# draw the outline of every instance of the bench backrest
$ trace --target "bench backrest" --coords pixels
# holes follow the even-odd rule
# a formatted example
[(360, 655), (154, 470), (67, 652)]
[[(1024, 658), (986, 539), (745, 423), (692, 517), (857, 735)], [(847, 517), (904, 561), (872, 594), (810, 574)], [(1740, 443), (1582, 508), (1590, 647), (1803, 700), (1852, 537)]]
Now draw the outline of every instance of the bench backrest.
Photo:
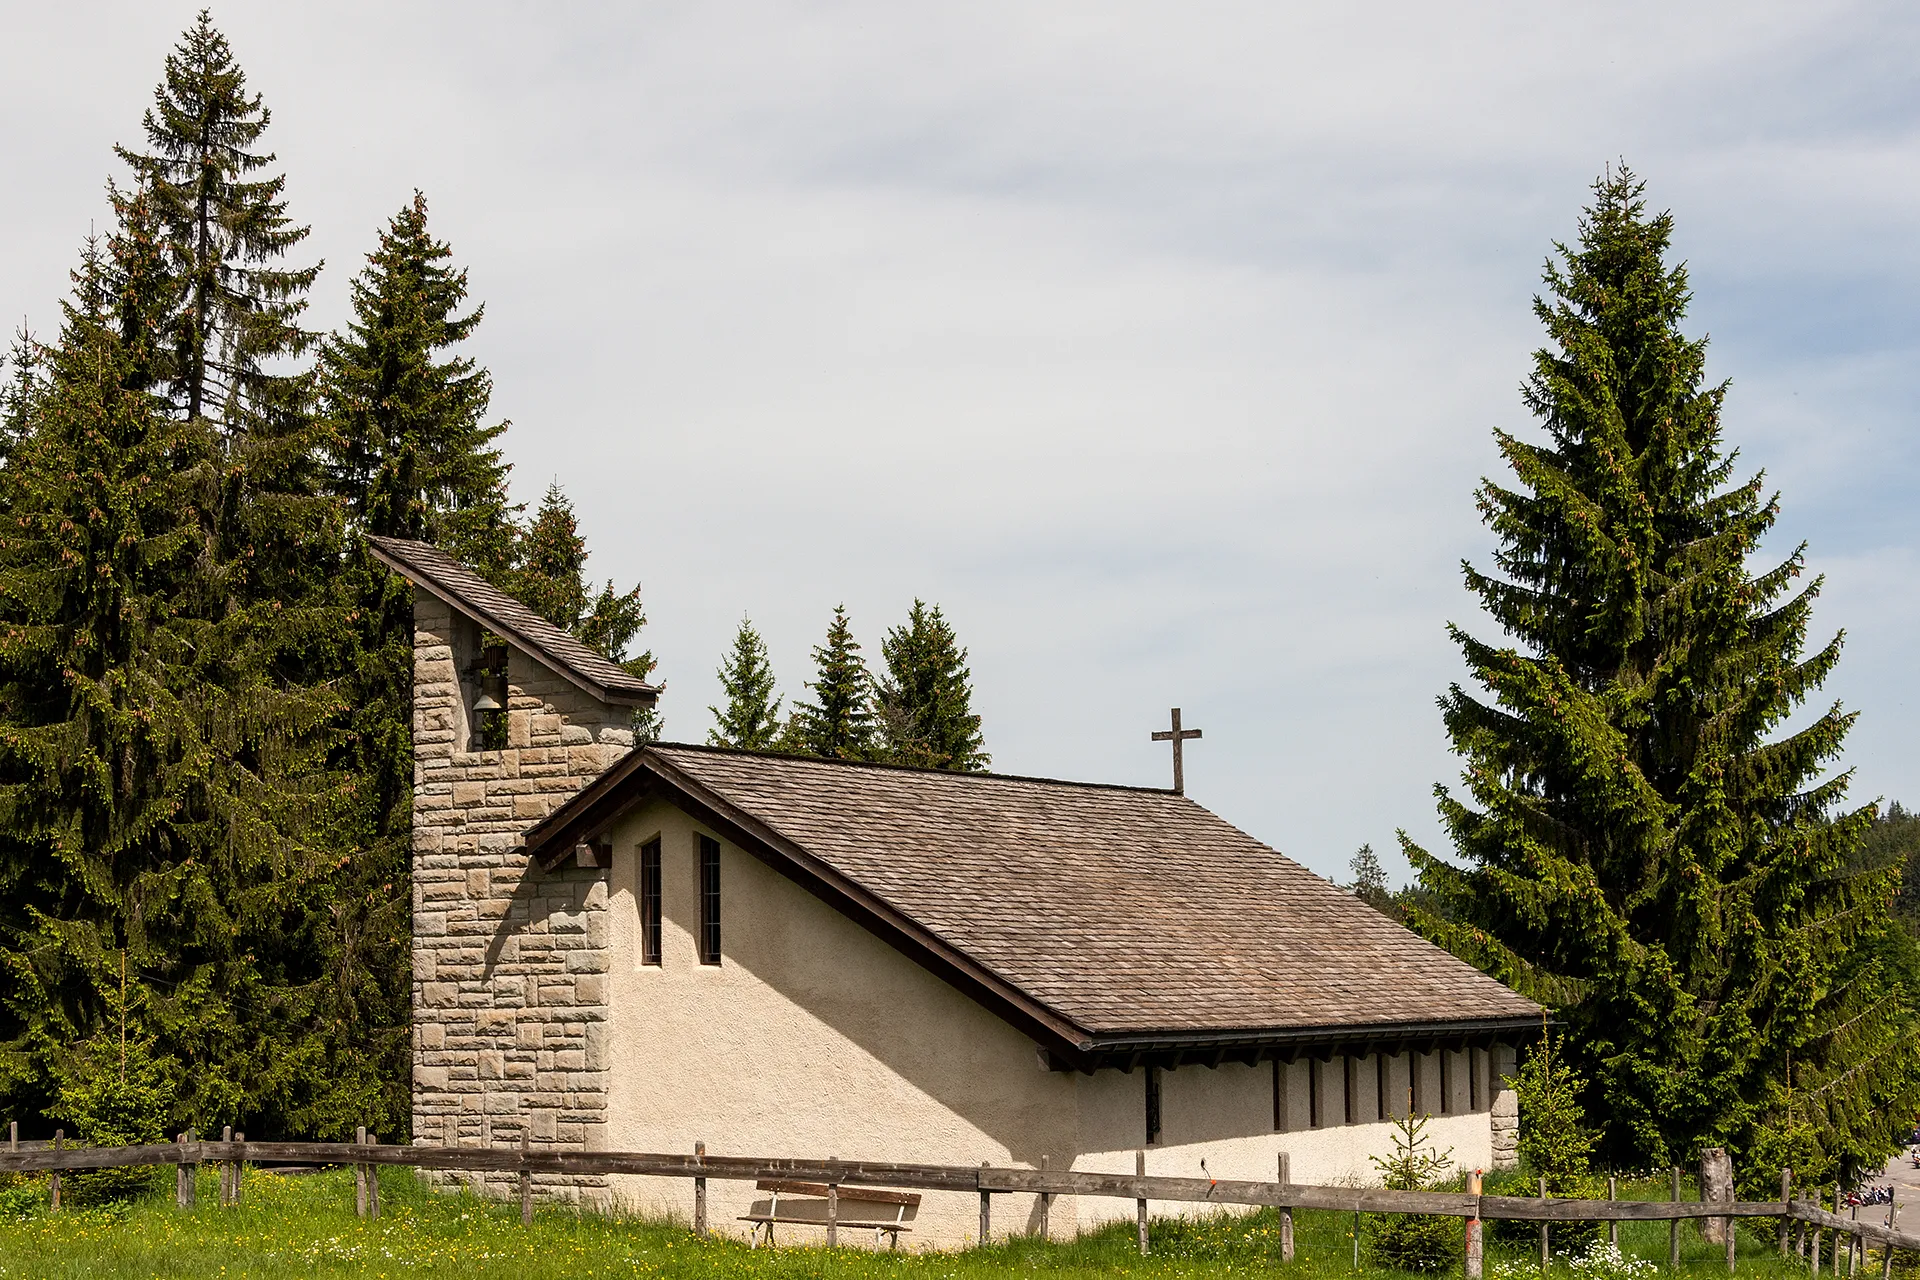
[[(878, 1203), (892, 1205), (919, 1206), (923, 1197), (918, 1193), (897, 1191), (872, 1187), (839, 1185), (837, 1199), (843, 1205), (849, 1202)], [(828, 1196), (829, 1187), (824, 1183), (784, 1180), (761, 1180), (756, 1185), (757, 1189), (781, 1195)]]

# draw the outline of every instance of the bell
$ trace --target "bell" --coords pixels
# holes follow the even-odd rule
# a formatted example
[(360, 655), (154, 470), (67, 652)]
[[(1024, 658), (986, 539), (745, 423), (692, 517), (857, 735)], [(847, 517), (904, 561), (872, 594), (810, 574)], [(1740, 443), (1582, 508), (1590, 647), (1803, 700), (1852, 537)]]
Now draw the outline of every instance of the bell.
[(473, 705), (473, 711), (478, 712), (495, 712), (503, 710), (502, 704), (494, 698), (490, 692), (482, 692)]

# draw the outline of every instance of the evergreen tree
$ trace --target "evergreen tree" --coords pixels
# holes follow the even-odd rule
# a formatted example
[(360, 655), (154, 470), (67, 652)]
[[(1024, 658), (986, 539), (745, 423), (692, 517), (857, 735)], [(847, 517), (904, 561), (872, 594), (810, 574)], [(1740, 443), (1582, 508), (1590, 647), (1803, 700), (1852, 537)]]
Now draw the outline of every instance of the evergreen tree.
[(980, 717), (971, 710), (970, 670), (966, 666), (967, 655), (937, 605), (930, 609), (916, 598), (906, 624), (890, 631), (881, 644), (887, 670), (877, 683), (876, 718), (884, 758), (892, 762), (941, 769), (973, 771), (985, 769), (991, 760), (984, 748)]
[(361, 275), (350, 285), (354, 316), (346, 331), (323, 344), (321, 355), (323, 407), (330, 438), (329, 484), (356, 528), (369, 534), (430, 541), (489, 576), (503, 572), (511, 561), (515, 530), (507, 493), (508, 470), (495, 443), (508, 424), (485, 422), (491, 391), (490, 375), (470, 357), (448, 353), (472, 334), (483, 318), (483, 306), (459, 314), (467, 295), (467, 272), (450, 267), (451, 249), (428, 232), (426, 199), (417, 190), (411, 202), (391, 219)]
[(24, 327), (16, 331), (12, 347), (0, 366), (8, 371), (4, 386), (0, 388), (0, 467), (6, 464), (26, 434), (37, 403), (45, 388), (43, 368), (44, 356), (37, 342)]
[(708, 742), (715, 746), (755, 751), (771, 750), (779, 740), (781, 699), (775, 696), (775, 680), (765, 642), (747, 617), (743, 617), (731, 650), (717, 673), (727, 700), (725, 709), (709, 706), (717, 725), (708, 733)]
[(1484, 698), (1455, 686), (1440, 702), (1453, 746), (1465, 759), (1466, 800), (1438, 788), (1441, 817), (1466, 865), (1460, 868), (1406, 844), (1429, 898), (1409, 916), (1430, 937), (1554, 1008), (1568, 1030), (1567, 1063), (1589, 1082), (1586, 1112), (1601, 1119), (1600, 1150), (1616, 1166), (1667, 1166), (1722, 1142), (1746, 1154), (1742, 1176), (1760, 1186), (1777, 1173), (1761, 1163), (1777, 1132), (1813, 1116), (1819, 1159), (1795, 1175), (1819, 1178), (1878, 1165), (1920, 1101), (1908, 1011), (1880, 978), (1871, 943), (1888, 928), (1887, 905), (1898, 870), (1856, 865), (1872, 810), (1841, 811), (1848, 775), (1824, 776), (1854, 718), (1834, 705), (1793, 731), (1786, 724), (1838, 661), (1840, 639), (1803, 653), (1817, 581), (1793, 594), (1804, 551), (1756, 574), (1745, 567), (1777, 515), (1759, 477), (1730, 485), (1735, 456), (1722, 448), (1723, 385), (1703, 385), (1705, 344), (1679, 331), (1689, 298), (1685, 268), (1667, 264), (1672, 218), (1646, 215), (1641, 182), (1623, 168), (1598, 180), (1575, 247), (1560, 246), (1535, 309), (1553, 344), (1537, 353), (1524, 400), (1546, 431), (1543, 444), (1496, 434), (1517, 485), (1484, 484), (1479, 508), (1500, 539), (1499, 576), (1464, 567), (1468, 586), (1515, 643), (1503, 648), (1452, 629)]
[(15, 461), (0, 474), (0, 500), (11, 517), (0, 531), (0, 973), (0, 1102), (12, 1115), (48, 1114), (67, 1047), (98, 1038), (118, 1013), (123, 958), (136, 988), (151, 991), (142, 1016), (159, 1058), (182, 1064), (174, 1118), (209, 1126), (272, 1106), (305, 1087), (298, 1045), (314, 1003), (314, 977), (291, 966), (283, 936), (326, 871), (306, 833), (333, 802), (335, 780), (320, 768), (334, 695), (285, 681), (274, 668), (282, 647), (269, 615), (231, 605), (232, 570), (210, 536), (226, 459), (219, 438), (206, 419), (171, 416), (161, 396), (170, 357), (161, 344), (171, 297), (160, 221), (142, 193), (115, 197), (120, 227), (105, 245), (90, 248)]
[[(550, 484), (534, 519), (518, 540), (515, 567), (503, 575), (505, 588), (546, 618), (637, 677), (646, 680), (657, 665), (650, 651), (629, 652), (645, 625), (639, 584), (621, 594), (610, 579), (595, 593), (584, 572), (588, 554), (571, 502), (557, 483)], [(658, 740), (664, 728), (656, 708), (641, 708), (634, 711), (633, 728), (638, 743)]]
[(843, 605), (836, 607), (824, 644), (812, 650), (818, 676), (806, 686), (813, 691), (817, 702), (798, 704), (784, 733), (781, 746), (794, 752), (830, 758), (858, 760), (872, 758), (874, 747), (871, 679)]
[[(427, 231), (425, 198), (417, 193), (389, 222), (351, 291), (354, 318), (321, 348), (321, 402), (328, 443), (326, 483), (355, 532), (432, 541), (495, 577), (510, 563), (516, 533), (506, 493), (507, 468), (494, 444), (506, 424), (487, 425), (490, 378), (471, 358), (449, 353), (479, 325), (481, 308), (459, 314), (466, 295), (466, 274), (447, 265), (452, 251)], [(410, 870), (412, 787), (411, 695), (413, 656), (412, 587), (377, 562), (356, 540), (334, 581), (345, 624), (330, 660), (351, 711), (335, 764), (356, 779), (352, 801), (338, 817), (334, 842), (353, 851), (324, 901), (331, 927), (317, 931), (329, 972), (332, 1024), (354, 1028), (355, 1053), (330, 1053), (322, 1075), (331, 1087), (301, 1114), (303, 1132), (343, 1132), (370, 1118), (386, 1133), (401, 1131), (409, 1118)]]
[(1398, 915), (1394, 908), (1393, 895), (1388, 886), (1386, 874), (1370, 844), (1363, 844), (1350, 861), (1350, 870), (1354, 878), (1347, 887), (1349, 892), (1377, 910), (1390, 915)]
[(269, 372), (268, 363), (305, 353), (312, 338), (297, 324), (318, 266), (288, 270), (270, 266), (306, 238), (309, 229), (291, 223), (283, 196), (285, 176), (253, 177), (276, 158), (253, 150), (271, 121), (260, 94), (248, 95), (244, 73), (204, 8), (165, 63), (165, 77), (143, 122), (148, 151), (115, 148), (150, 195), (161, 226), (166, 273), (177, 287), (165, 321), (170, 359), (163, 385), (185, 416), (214, 418), (232, 432), (248, 429), (264, 415), (303, 411), (307, 379), (298, 373)]
[(516, 567), (508, 577), (514, 594), (538, 613), (643, 680), (656, 666), (650, 650), (630, 655), (629, 650), (645, 624), (638, 585), (621, 594), (609, 579), (596, 594), (584, 572), (589, 553), (578, 528), (573, 505), (557, 483), (550, 485), (533, 520), (518, 542)]
[(215, 423), (225, 450), (222, 497), (212, 516), (220, 558), (232, 563), (227, 585), (237, 598), (284, 610), (282, 674), (297, 679), (332, 620), (314, 607), (327, 598), (327, 582), (340, 537), (335, 505), (320, 496), (320, 439), (312, 411), (313, 371), (296, 364), (315, 341), (299, 324), (318, 266), (287, 268), (276, 265), (309, 235), (287, 213), (284, 175), (264, 176), (276, 157), (256, 149), (272, 118), (259, 93), (252, 94), (226, 40), (203, 9), (166, 61), (164, 77), (143, 120), (146, 151), (115, 147), (156, 212), (166, 294), (161, 300), (165, 341), (156, 361), (158, 382), (179, 414)]

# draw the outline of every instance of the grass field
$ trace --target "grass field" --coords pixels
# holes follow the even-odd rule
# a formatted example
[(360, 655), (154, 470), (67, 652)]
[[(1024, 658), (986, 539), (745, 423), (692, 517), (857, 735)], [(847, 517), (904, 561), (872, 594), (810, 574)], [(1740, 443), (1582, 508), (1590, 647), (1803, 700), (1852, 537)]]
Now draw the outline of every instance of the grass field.
[[(428, 1189), (407, 1170), (382, 1171), (382, 1218), (368, 1223), (354, 1218), (351, 1176), (345, 1169), (301, 1177), (249, 1176), (243, 1206), (219, 1209), (211, 1173), (204, 1175), (193, 1212), (173, 1208), (169, 1175), (164, 1196), (105, 1209), (66, 1209), (50, 1215), (23, 1185), (4, 1198), (23, 1212), (0, 1214), (0, 1277), (237, 1277), (398, 1276), (531, 1279), (626, 1276), (679, 1277), (966, 1278), (1017, 1274), (1068, 1277), (1288, 1276), (1300, 1280), (1353, 1278), (1351, 1217), (1327, 1212), (1298, 1214), (1296, 1262), (1280, 1264), (1277, 1216), (1270, 1211), (1202, 1220), (1155, 1220), (1152, 1257), (1138, 1257), (1130, 1227), (1122, 1226), (1060, 1244), (1021, 1239), (956, 1253), (894, 1254), (788, 1246), (750, 1251), (739, 1243), (697, 1240), (684, 1226), (550, 1209), (540, 1210), (531, 1229), (520, 1224), (517, 1208)], [(1742, 1231), (1739, 1274), (1759, 1280), (1805, 1275), (1776, 1256), (1770, 1237)], [(1533, 1280), (1539, 1270), (1527, 1247), (1492, 1244), (1488, 1256), (1488, 1280)], [(1692, 1280), (1725, 1277), (1724, 1255), (1683, 1228), (1683, 1274)], [(1625, 1224), (1622, 1249), (1665, 1266), (1666, 1223)], [(1562, 1261), (1553, 1268), (1561, 1280), (1582, 1277)], [(1374, 1277), (1399, 1275), (1365, 1266)]]

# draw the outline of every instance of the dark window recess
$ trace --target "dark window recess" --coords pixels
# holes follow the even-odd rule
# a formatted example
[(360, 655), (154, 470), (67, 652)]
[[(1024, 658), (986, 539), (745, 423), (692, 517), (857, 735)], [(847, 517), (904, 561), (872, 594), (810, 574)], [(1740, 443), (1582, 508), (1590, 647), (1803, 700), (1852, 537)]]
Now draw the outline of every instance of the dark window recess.
[(1477, 1047), (1468, 1050), (1467, 1063), (1469, 1074), (1469, 1111), (1476, 1112), (1482, 1109), (1482, 1089), (1483, 1051)]
[(1146, 1144), (1151, 1145), (1160, 1143), (1162, 1127), (1161, 1082), (1158, 1068), (1148, 1067), (1145, 1073), (1145, 1120)]
[(1307, 1062), (1307, 1077), (1309, 1088), (1308, 1124), (1311, 1129), (1321, 1127), (1320, 1101), (1319, 1097), (1320, 1065), (1317, 1060), (1309, 1058)]
[(1428, 1055), (1418, 1052), (1410, 1052), (1408, 1056), (1410, 1077), (1409, 1098), (1409, 1112), (1417, 1116), (1425, 1111), (1424, 1064), (1423, 1059)]
[(1388, 1084), (1389, 1080), (1389, 1057), (1383, 1053), (1375, 1053), (1374, 1058), (1376, 1066), (1376, 1097), (1377, 1119), (1384, 1121), (1390, 1118), (1392, 1113), (1389, 1104)]
[(1450, 1051), (1443, 1049), (1438, 1053), (1439, 1065), (1439, 1110), (1441, 1114), (1448, 1114), (1451, 1108), (1451, 1096), (1449, 1062), (1451, 1055)]
[(1347, 1124), (1355, 1123), (1355, 1096), (1354, 1079), (1356, 1066), (1354, 1058), (1350, 1055), (1343, 1055), (1342, 1079), (1343, 1107), (1342, 1123)]
[(700, 834), (699, 846), (701, 915), (699, 939), (700, 963), (710, 965), (721, 964), (721, 921), (720, 846), (718, 840)]
[(639, 900), (641, 935), (641, 961), (648, 965), (662, 965), (661, 841), (656, 838), (641, 845), (639, 857)]
[(483, 640), (478, 660), (473, 664), (471, 675), (474, 691), (472, 707), (472, 751), (504, 750), (508, 741), (508, 719), (507, 715), (509, 659), (508, 647), (497, 638), (488, 636)]
[(1286, 1128), (1286, 1101), (1285, 1094), (1286, 1070), (1281, 1061), (1277, 1057), (1271, 1061), (1272, 1075), (1272, 1096), (1273, 1130), (1278, 1133)]

